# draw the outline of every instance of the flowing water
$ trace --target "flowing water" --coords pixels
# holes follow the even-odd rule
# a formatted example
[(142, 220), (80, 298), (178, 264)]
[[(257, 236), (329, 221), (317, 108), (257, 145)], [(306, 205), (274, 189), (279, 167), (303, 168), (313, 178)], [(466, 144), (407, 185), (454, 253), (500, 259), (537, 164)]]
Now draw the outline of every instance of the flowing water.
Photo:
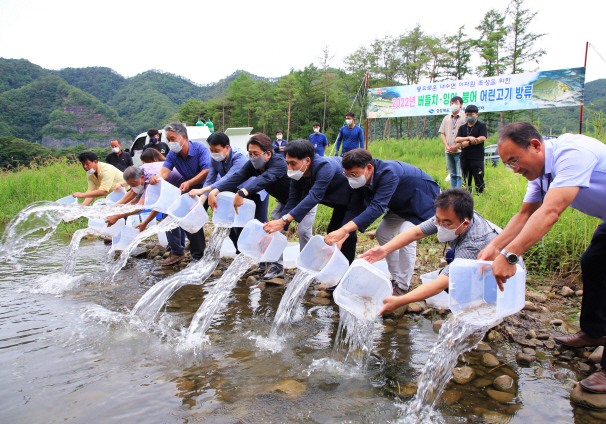
[(339, 313), (340, 319), (333, 349), (334, 355), (339, 356), (344, 355), (344, 361), (350, 360), (362, 367), (365, 367), (374, 346), (376, 321), (372, 320), (361, 319), (350, 313), (343, 308), (339, 308)]
[[(53, 281), (48, 277), (62, 268), (69, 245), (55, 235), (20, 258), (21, 270), (12, 262), (0, 259), (0, 377), (1, 421), (8, 423), (199, 423), (395, 423), (411, 400), (420, 372), (433, 357), (431, 351), (438, 339), (428, 318), (409, 314), (398, 320), (384, 319), (382, 324), (376, 323), (372, 352), (366, 368), (332, 358), (339, 322), (338, 308), (334, 305), (311, 305), (307, 294), (297, 314), (297, 325), (290, 327), (288, 340), (278, 353), (259, 349), (253, 337), (268, 335), (285, 289), (270, 285), (260, 291), (238, 282), (224, 300), (222, 313), (216, 315), (206, 333), (212, 342), (199, 352), (177, 350), (183, 334), (205, 297), (198, 286), (184, 286), (174, 294), (153, 329), (141, 325), (128, 313), (148, 289), (174, 273), (147, 259), (135, 259), (136, 266), (124, 268), (111, 283), (101, 281), (104, 269), (100, 259), (107, 248), (100, 239), (82, 239), (75, 271), (79, 282), (69, 290), (60, 290), (65, 280)], [(547, 350), (533, 367), (516, 366), (514, 348), (499, 347), (501, 362), (512, 362), (494, 371), (483, 370), (492, 379), (507, 369), (516, 376), (517, 398), (510, 404), (500, 404), (490, 398), (481, 386), (448, 384), (445, 392), (457, 392), (461, 397), (454, 404), (435, 403), (434, 410), (446, 423), (567, 423), (586, 424), (600, 422), (594, 412), (571, 406), (567, 397), (572, 383), (583, 376), (563, 367)], [(475, 351), (465, 354), (465, 361), (476, 360)], [(224, 269), (229, 263), (221, 261), (218, 268)]]
[(280, 303), (269, 334), (269, 339), (277, 339), (283, 337), (285, 332), (293, 321), (297, 310), (300, 306), (307, 289), (313, 280), (314, 276), (300, 269), (289, 283)]
[(99, 234), (96, 230), (89, 228), (83, 228), (75, 231), (72, 237), (67, 255), (61, 271), (64, 274), (69, 275), (73, 275), (74, 270), (76, 262), (76, 255), (81, 243), (82, 238), (88, 235), (95, 234)]
[(203, 339), (215, 316), (220, 310), (226, 306), (225, 302), (238, 281), (247, 270), (258, 261), (247, 255), (240, 253), (235, 258), (232, 263), (222, 275), (220, 279), (213, 284), (200, 307), (194, 316), (187, 332), (186, 346), (193, 343), (194, 345), (198, 344), (198, 341)]
[(175, 292), (186, 285), (202, 285), (216, 268), (219, 262), (220, 250), (224, 241), (229, 234), (231, 228), (225, 227), (216, 227), (211, 236), (205, 250), (204, 255), (201, 260), (157, 283), (148, 290), (141, 298), (134, 307), (131, 313), (140, 317), (143, 321), (150, 322), (154, 320), (162, 308)]

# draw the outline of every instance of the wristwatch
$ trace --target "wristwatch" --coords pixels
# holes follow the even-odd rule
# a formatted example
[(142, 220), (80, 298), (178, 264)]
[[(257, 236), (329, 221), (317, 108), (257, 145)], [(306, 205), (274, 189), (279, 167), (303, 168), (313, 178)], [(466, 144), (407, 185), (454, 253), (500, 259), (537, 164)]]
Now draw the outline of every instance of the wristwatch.
[(284, 215), (280, 218), (287, 224), (290, 222), (287, 215)]
[(513, 265), (518, 263), (519, 259), (518, 255), (515, 254), (504, 249), (500, 251), (500, 253), (505, 256), (506, 259), (509, 264)]
[(237, 190), (237, 193), (240, 197), (245, 198), (246, 198), (246, 195), (242, 189), (238, 189), (240, 190)]

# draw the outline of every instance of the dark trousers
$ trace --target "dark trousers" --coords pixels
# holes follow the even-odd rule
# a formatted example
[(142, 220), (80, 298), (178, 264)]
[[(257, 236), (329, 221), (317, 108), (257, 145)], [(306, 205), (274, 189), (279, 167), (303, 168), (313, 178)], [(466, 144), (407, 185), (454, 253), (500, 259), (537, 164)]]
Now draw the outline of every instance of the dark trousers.
[[(338, 206), (333, 208), (333, 213), (330, 221), (327, 227), (327, 234), (342, 227), (346, 222), (344, 222), (345, 215), (347, 210), (347, 206)], [(349, 232), (349, 236), (343, 244), (341, 248), (341, 251), (351, 264), (355, 258), (356, 253), (357, 235), (356, 231), (354, 231), (350, 233)]]
[(180, 256), (184, 254), (185, 240), (185, 231), (178, 227), (166, 232), (167, 241), (171, 251), (175, 255)]
[(190, 252), (193, 260), (200, 260), (204, 254), (205, 246), (205, 237), (204, 232), (202, 227), (198, 232), (194, 233), (190, 233), (186, 231), (184, 231), (190, 243)]
[(484, 159), (473, 159), (465, 158), (461, 155), (461, 168), (463, 176), (463, 181), (469, 191), (472, 192), (472, 177), (475, 183), (476, 191), (479, 193), (483, 193), (485, 185), (484, 180)]
[[(580, 318), (580, 329), (592, 337), (597, 337), (606, 336), (606, 273), (604, 267), (606, 260), (606, 223), (602, 223), (597, 228), (588, 247), (581, 257), (581, 264), (583, 283), (583, 293)], [(601, 364), (603, 368), (606, 368), (606, 352), (602, 357)]]

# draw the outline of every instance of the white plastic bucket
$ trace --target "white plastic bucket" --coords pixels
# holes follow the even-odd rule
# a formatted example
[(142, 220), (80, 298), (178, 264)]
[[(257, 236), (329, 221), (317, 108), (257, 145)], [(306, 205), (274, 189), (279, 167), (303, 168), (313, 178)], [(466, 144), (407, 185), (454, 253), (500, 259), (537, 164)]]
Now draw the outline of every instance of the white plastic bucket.
[(163, 213), (167, 213), (169, 206), (181, 196), (181, 191), (176, 187), (161, 178), (157, 184), (153, 185), (149, 184), (145, 192), (145, 200), (144, 204), (147, 208), (155, 210)]
[[(426, 304), (431, 307), (438, 309), (449, 309), (449, 294), (444, 291), (439, 293), (426, 299)], [(435, 280), (439, 275), (440, 271), (436, 270), (422, 275), (420, 277), (422, 283), (425, 284)]]
[(183, 194), (169, 206), (167, 213), (177, 219), (181, 228), (190, 233), (195, 233), (199, 231), (208, 220), (208, 215), (204, 207), (204, 205), (197, 196), (192, 197), (188, 194)]
[(120, 186), (117, 190), (112, 191), (105, 197), (107, 204), (113, 204), (120, 200), (126, 193), (126, 191), (124, 187)]
[(376, 261), (378, 262), (373, 262), (372, 265), (376, 267), (378, 269), (389, 279), (391, 276), (388, 266), (387, 261), (383, 259), (384, 260)]
[(526, 271), (520, 265), (516, 265), (516, 273), (505, 282), (503, 292), (499, 291), (492, 272), (492, 262), (457, 258), (449, 266), (449, 306), (454, 315), (458, 315), (467, 310), (485, 305), (495, 306), (494, 313), (489, 315), (483, 313), (481, 317), (473, 318), (477, 321), (491, 322), (515, 313), (524, 308), (525, 296), (525, 287)]
[(159, 232), (157, 235), (159, 244), (163, 247), (166, 247), (168, 244), (168, 240), (165, 232)]
[(330, 287), (337, 285), (349, 267), (349, 262), (338, 248), (334, 245), (330, 246), (325, 243), (323, 237), (319, 235), (315, 235), (309, 241), (301, 252), (296, 261), (297, 268), (313, 275), (316, 280)]
[(118, 251), (126, 249), (139, 233), (140, 233), (138, 229), (128, 226), (124, 226), (119, 233), (112, 238), (112, 250)]
[(236, 256), (236, 249), (231, 239), (227, 238), (223, 241), (220, 251), (220, 257), (227, 257), (232, 258)]
[(263, 223), (255, 219), (253, 219), (244, 226), (238, 240), (238, 250), (243, 253), (256, 259), (260, 262), (275, 262), (279, 260), (288, 243), (286, 236), (278, 232), (269, 234), (263, 230)]
[(78, 204), (78, 199), (74, 197), (71, 195), (69, 195), (56, 200), (56, 204), (57, 203), (64, 205), (67, 205)]
[(297, 242), (289, 242), (283, 253), (283, 264), (284, 268), (289, 269), (296, 268), (297, 264), (298, 257), (300, 253), (300, 244)]
[(227, 192), (222, 192), (217, 195), (217, 209), (213, 211), (212, 221), (215, 225), (231, 227), (244, 227), (249, 222), (253, 220), (255, 215), (255, 203), (249, 199), (244, 199), (244, 203), (238, 208), (238, 214), (236, 214), (233, 204), (235, 193)]
[(383, 305), (383, 300), (392, 294), (392, 287), (390, 282), (382, 272), (365, 260), (359, 259), (353, 262), (343, 277), (334, 292), (333, 297), (336, 303), (342, 308), (360, 319), (373, 320), (377, 317), (379, 312)]
[(109, 236), (113, 237), (120, 233), (120, 232), (125, 225), (125, 220), (121, 219), (117, 220), (115, 224), (109, 227), (104, 220), (100, 219), (88, 219), (88, 227), (95, 230), (100, 234), (105, 236)]

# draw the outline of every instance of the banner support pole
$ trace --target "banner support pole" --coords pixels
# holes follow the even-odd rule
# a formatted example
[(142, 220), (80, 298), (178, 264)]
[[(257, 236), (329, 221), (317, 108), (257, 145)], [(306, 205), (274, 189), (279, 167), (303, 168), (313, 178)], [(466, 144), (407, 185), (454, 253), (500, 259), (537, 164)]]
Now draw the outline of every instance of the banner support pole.
[[(583, 133), (582, 129), (583, 125), (583, 118), (584, 104), (581, 104), (580, 109), (579, 129), (579, 134)], [(585, 71), (586, 73), (587, 60), (588, 48), (589, 42), (586, 42), (585, 54), (584, 61), (584, 65)]]
[[(367, 113), (365, 113), (365, 149), (368, 150), (369, 142), (368, 136), (369, 132), (369, 121)], [(365, 76), (365, 87), (367, 91), (369, 87), (369, 78), (368, 71), (366, 71)], [(363, 97), (366, 98), (366, 96)]]

